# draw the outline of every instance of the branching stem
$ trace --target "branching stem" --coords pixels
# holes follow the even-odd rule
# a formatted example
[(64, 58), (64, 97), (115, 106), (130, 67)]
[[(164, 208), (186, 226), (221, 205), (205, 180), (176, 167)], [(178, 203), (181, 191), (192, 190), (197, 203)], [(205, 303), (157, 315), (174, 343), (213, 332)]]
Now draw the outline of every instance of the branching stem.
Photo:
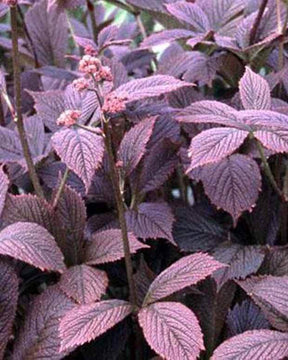
[(24, 157), (26, 161), (28, 169), (29, 174), (35, 191), (38, 196), (44, 198), (44, 194), (41, 186), (39, 180), (33, 161), (29, 147), (29, 145), (25, 130), (21, 109), (21, 91), (20, 68), (19, 63), (18, 40), (17, 12), (17, 7), (12, 6), (10, 10), (11, 16), (12, 43), (13, 68), (14, 82), (14, 86), (16, 109), (16, 116), (14, 119), (16, 123), (23, 151)]

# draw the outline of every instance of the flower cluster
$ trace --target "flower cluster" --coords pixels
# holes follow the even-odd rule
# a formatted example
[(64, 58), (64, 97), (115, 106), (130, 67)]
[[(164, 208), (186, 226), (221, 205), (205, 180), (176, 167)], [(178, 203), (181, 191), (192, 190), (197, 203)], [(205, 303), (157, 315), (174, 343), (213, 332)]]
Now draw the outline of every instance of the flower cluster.
[(89, 55), (84, 55), (80, 61), (79, 64), (79, 71), (83, 72), (86, 75), (92, 75), (97, 82), (100, 81), (106, 80), (107, 81), (112, 81), (113, 77), (110, 68), (102, 65), (100, 60), (97, 58), (93, 56)]
[(57, 120), (57, 125), (60, 126), (67, 126), (67, 127), (71, 126), (75, 124), (79, 118), (81, 114), (81, 112), (77, 110), (67, 110), (62, 113), (61, 114)]
[(82, 77), (82, 78), (75, 79), (73, 82), (73, 85), (77, 91), (82, 91), (88, 88), (89, 86), (89, 82), (86, 78)]
[(108, 113), (114, 114), (125, 110), (125, 102), (127, 99), (127, 94), (122, 93), (124, 94), (117, 93), (119, 94), (113, 93), (109, 93), (111, 94), (106, 95), (102, 109), (103, 112)]

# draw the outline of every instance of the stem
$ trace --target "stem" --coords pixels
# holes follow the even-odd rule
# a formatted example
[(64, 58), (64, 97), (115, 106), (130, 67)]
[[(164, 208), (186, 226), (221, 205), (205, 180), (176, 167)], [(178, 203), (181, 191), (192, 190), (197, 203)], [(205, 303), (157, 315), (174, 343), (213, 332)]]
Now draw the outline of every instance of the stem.
[(30, 177), (35, 191), (38, 196), (44, 198), (44, 194), (40, 184), (32, 158), (25, 130), (21, 109), (21, 91), (20, 68), (19, 64), (18, 41), (17, 13), (17, 8), (13, 6), (10, 9), (11, 18), (12, 40), (12, 50), (13, 64), (14, 86), (16, 109), (16, 114), (15, 121), (18, 129), (20, 140), (22, 146), (24, 157), (26, 161)]
[(182, 201), (186, 204), (188, 203), (187, 194), (187, 190), (184, 179), (183, 174), (183, 172), (180, 166), (177, 169), (177, 173), (179, 185), (180, 192)]
[(35, 67), (38, 68), (40, 67), (36, 50), (31, 37), (28, 31), (28, 29), (26, 25), (23, 13), (20, 6), (18, 4), (17, 6), (17, 10), (20, 16), (22, 23), (22, 27), (23, 25), (24, 32), (27, 38), (27, 43), (28, 41), (31, 51), (32, 51), (35, 63)]
[(145, 39), (147, 38), (147, 33), (141, 18), (141, 13), (140, 13), (136, 15), (136, 20), (142, 36), (144, 40)]
[(125, 216), (125, 208), (123, 199), (121, 194), (121, 190), (119, 184), (119, 178), (116, 166), (113, 152), (111, 134), (109, 124), (107, 120), (103, 117), (103, 122), (105, 138), (105, 144), (108, 156), (109, 165), (110, 171), (110, 175), (115, 195), (116, 205), (117, 205), (118, 217), (121, 229), (124, 249), (126, 270), (128, 282), (131, 301), (135, 309), (137, 309), (137, 300), (135, 284), (133, 277), (133, 270), (128, 235), (127, 226)]
[(53, 201), (53, 206), (52, 204), (53, 209), (56, 209), (57, 206), (60, 198), (64, 189), (66, 182), (68, 178), (69, 173), (69, 169), (66, 167), (65, 171), (62, 178), (57, 192)]
[(88, 12), (90, 17), (92, 28), (94, 42), (97, 44), (98, 32), (98, 28), (96, 22), (94, 11), (94, 6), (90, 0), (87, 0), (87, 4)]
[(0, 126), (5, 126), (4, 113), (2, 103), (1, 93), (0, 95)]
[(258, 29), (262, 18), (266, 7), (268, 2), (268, 0), (262, 0), (262, 2), (261, 4), (256, 18), (251, 31), (250, 34), (250, 40), (249, 42), (251, 46), (254, 42), (256, 37), (257, 31)]
[(284, 195), (280, 188), (278, 186), (272, 172), (268, 162), (265, 156), (264, 151), (264, 150), (261, 143), (256, 139), (256, 144), (262, 161), (264, 168), (264, 170), (271, 184), (275, 191), (281, 199), (284, 202), (288, 201), (286, 200)]

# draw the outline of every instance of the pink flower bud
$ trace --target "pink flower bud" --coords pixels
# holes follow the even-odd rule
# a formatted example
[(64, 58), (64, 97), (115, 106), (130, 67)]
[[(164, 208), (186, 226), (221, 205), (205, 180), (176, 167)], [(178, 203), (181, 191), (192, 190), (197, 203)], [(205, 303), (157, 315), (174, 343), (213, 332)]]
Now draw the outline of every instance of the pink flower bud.
[(86, 74), (92, 74), (96, 73), (100, 70), (102, 66), (100, 60), (95, 57), (88, 55), (84, 55), (80, 61), (79, 64), (79, 71), (83, 72)]
[(117, 113), (125, 110), (126, 106), (125, 107), (125, 102), (127, 99), (127, 94), (120, 94), (110, 93), (105, 97), (103, 106), (102, 107), (102, 111), (108, 113)]
[(111, 69), (107, 66), (102, 66), (102, 67), (99, 72), (99, 77), (100, 75), (101, 80), (111, 81), (113, 80), (113, 76), (111, 72)]
[(89, 81), (87, 79), (83, 78), (78, 78), (80, 79), (75, 79), (72, 84), (73, 84), (74, 88), (78, 91), (82, 91), (88, 88), (89, 86)]
[(79, 118), (81, 114), (81, 112), (77, 110), (67, 110), (62, 113), (61, 114), (57, 120), (57, 125), (60, 126), (67, 126), (67, 127), (71, 126), (75, 124)]

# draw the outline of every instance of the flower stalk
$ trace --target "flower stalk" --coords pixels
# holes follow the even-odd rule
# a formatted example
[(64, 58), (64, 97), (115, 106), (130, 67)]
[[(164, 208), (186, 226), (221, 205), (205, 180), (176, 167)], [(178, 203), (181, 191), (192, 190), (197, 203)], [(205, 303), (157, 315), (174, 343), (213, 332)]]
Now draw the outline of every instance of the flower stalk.
[(13, 71), (14, 79), (15, 108), (16, 113), (14, 118), (19, 134), (20, 141), (22, 146), (24, 157), (26, 161), (30, 178), (32, 182), (35, 191), (38, 196), (44, 198), (44, 194), (35, 168), (30, 150), (28, 141), (24, 125), (21, 107), (21, 91), (20, 68), (19, 62), (18, 39), (17, 10), (17, 6), (11, 6), (10, 10), (11, 18), (12, 42)]

